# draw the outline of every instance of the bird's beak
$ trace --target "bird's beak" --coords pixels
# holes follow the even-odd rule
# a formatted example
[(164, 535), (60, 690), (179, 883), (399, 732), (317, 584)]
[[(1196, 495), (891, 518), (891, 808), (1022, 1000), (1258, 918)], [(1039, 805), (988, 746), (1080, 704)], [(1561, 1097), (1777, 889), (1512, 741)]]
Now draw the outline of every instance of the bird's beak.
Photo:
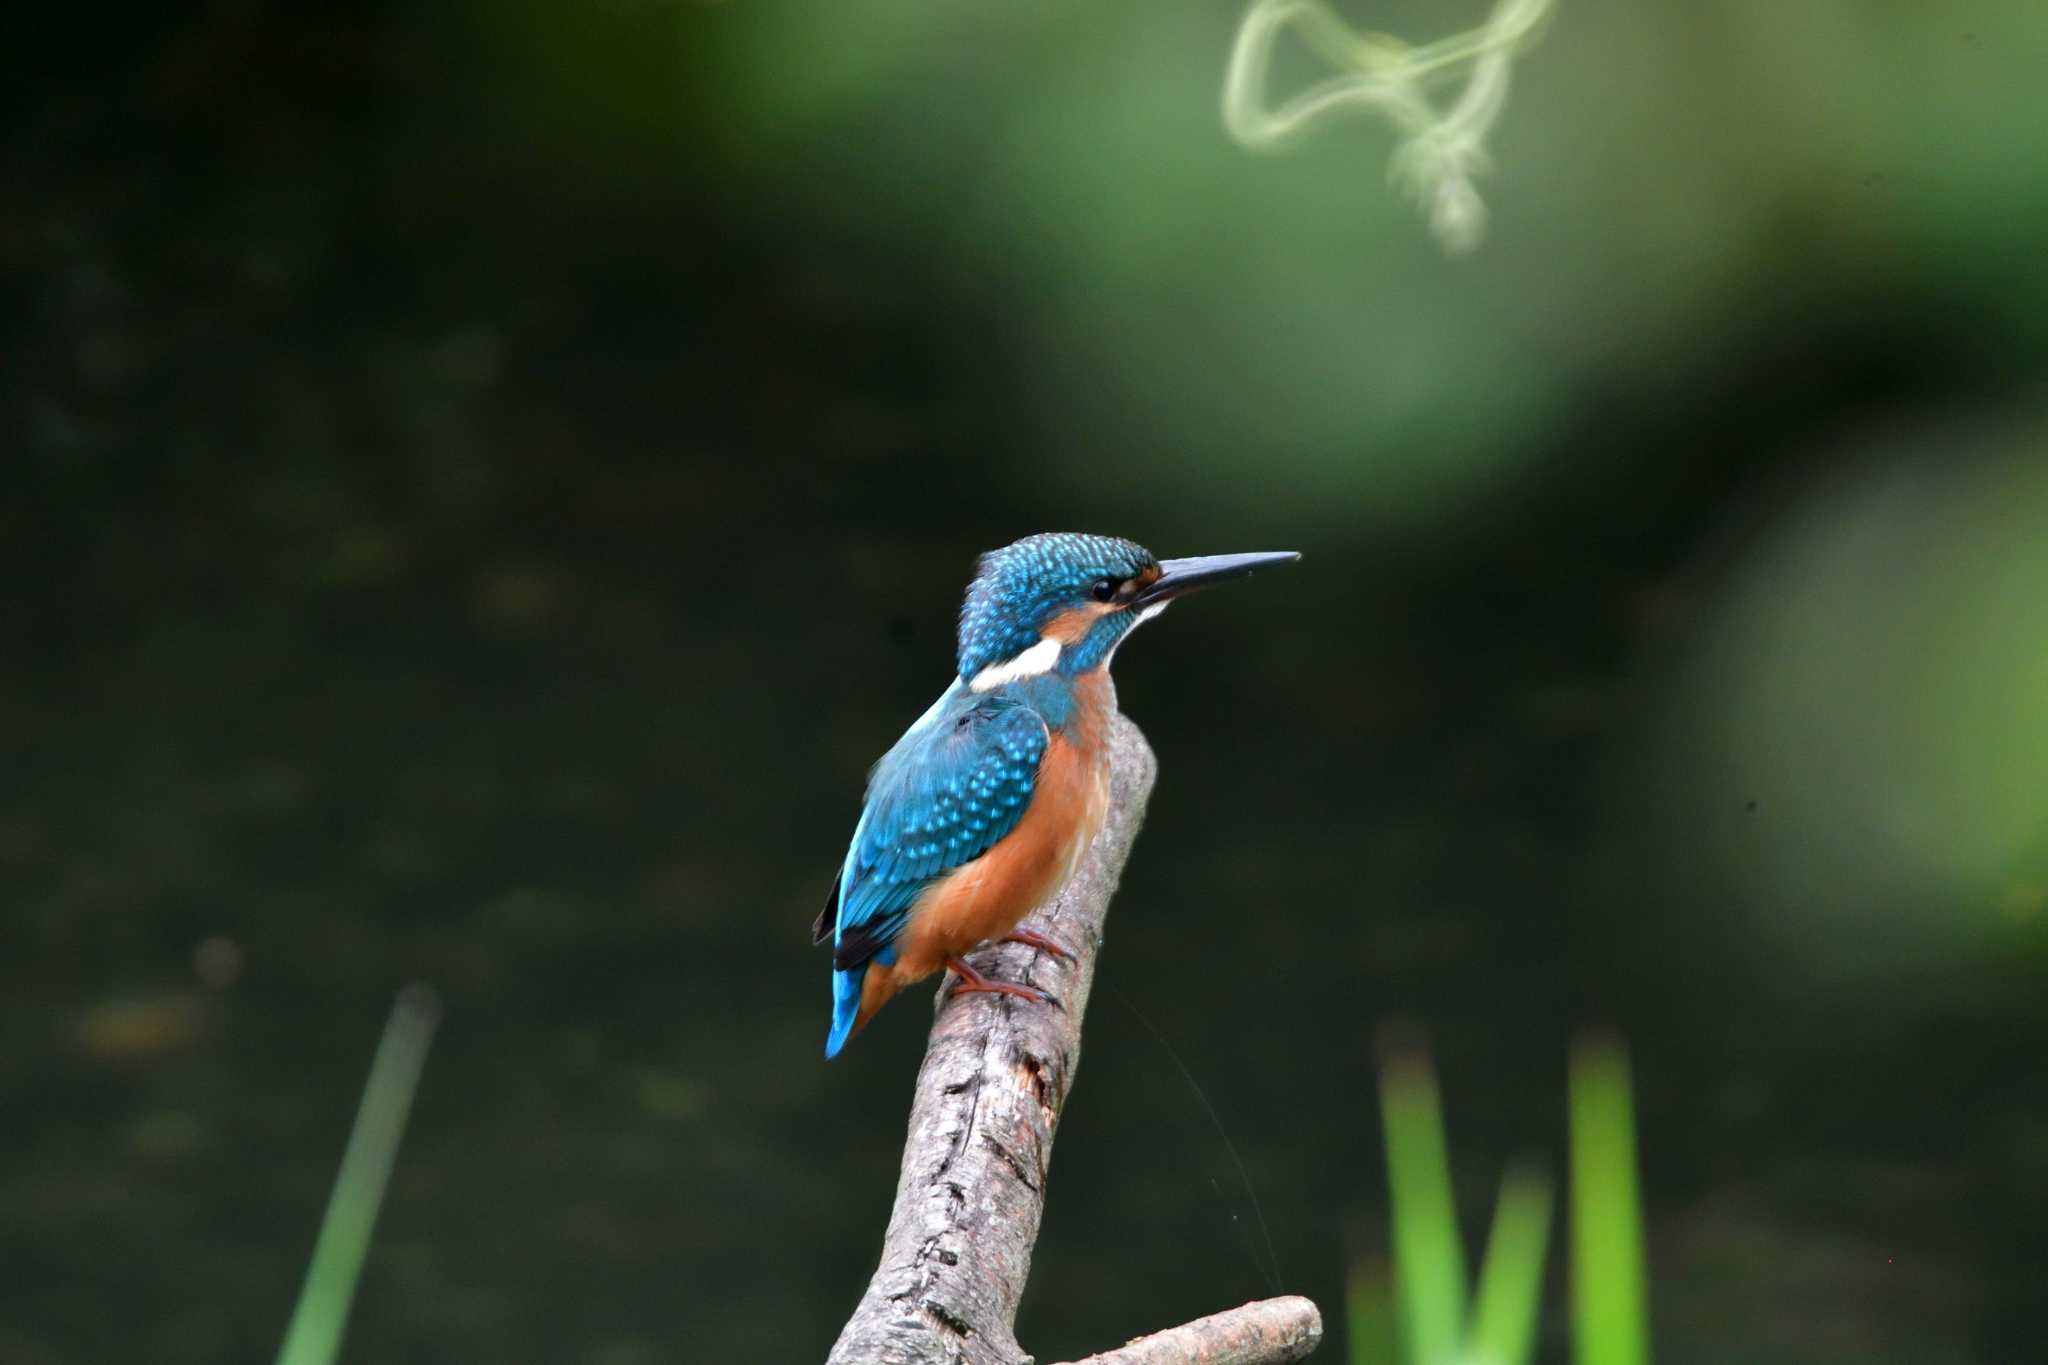
[(1247, 576), (1259, 569), (1295, 561), (1300, 558), (1299, 552), (1255, 552), (1160, 560), (1161, 576), (1139, 590), (1130, 600), (1130, 605), (1137, 608), (1164, 602), (1192, 591), (1231, 579)]

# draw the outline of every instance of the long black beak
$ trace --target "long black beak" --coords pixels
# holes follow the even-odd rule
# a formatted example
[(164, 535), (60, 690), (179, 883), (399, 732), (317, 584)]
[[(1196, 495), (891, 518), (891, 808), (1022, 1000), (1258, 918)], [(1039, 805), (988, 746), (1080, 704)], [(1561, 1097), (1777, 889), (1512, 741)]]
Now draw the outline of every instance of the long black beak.
[(1300, 558), (1299, 552), (1255, 552), (1160, 560), (1161, 576), (1132, 596), (1131, 605), (1135, 608), (1163, 602), (1195, 590), (1228, 580), (1247, 576), (1259, 569), (1295, 561)]

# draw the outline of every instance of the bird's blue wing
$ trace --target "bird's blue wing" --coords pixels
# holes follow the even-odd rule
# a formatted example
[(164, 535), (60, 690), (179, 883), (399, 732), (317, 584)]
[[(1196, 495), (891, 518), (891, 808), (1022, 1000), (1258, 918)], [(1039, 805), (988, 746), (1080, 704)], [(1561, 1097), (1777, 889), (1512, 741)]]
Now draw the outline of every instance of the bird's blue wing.
[(914, 728), (878, 763), (871, 777), (865, 806), (837, 886), (833, 965), (839, 971), (854, 970), (877, 956), (893, 961), (891, 946), (917, 896), (936, 878), (980, 856), (1014, 828), (1030, 802), (1048, 737), (1047, 725), (1033, 708), (1011, 697), (973, 695), (962, 690), (958, 696), (941, 702), (927, 722)]

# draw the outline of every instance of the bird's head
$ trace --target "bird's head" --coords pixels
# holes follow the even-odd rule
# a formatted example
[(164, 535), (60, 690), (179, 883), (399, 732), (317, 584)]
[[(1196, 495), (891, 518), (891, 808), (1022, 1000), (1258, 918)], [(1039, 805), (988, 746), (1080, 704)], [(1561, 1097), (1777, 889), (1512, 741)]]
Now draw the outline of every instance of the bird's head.
[(1074, 675), (1105, 665), (1125, 635), (1185, 592), (1300, 557), (1294, 552), (1253, 553), (1161, 560), (1128, 539), (1073, 533), (1041, 533), (984, 555), (961, 610), (958, 656), (960, 677), (978, 692), (1022, 678), (1054, 672)]

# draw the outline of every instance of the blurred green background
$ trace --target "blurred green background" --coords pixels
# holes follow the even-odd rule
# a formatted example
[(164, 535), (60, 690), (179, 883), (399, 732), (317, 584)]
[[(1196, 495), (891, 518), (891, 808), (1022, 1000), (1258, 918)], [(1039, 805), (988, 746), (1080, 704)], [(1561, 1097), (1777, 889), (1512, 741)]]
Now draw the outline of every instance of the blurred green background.
[[(825, 1065), (826, 973), (805, 932), (852, 825), (865, 767), (948, 681), (951, 620), (975, 553), (1041, 528), (1128, 534), (1164, 554), (1296, 547), (1299, 568), (1182, 608), (1119, 657), (1121, 695), (1161, 755), (1161, 782), (1116, 910), (1103, 971), (1199, 1077), (1264, 1204), (1284, 1282), (1337, 1312), (1347, 1266), (1387, 1252), (1372, 1033), (1398, 1018), (1434, 1043), (1460, 1200), (1474, 1238), (1512, 1153), (1563, 1149), (1565, 1040), (1587, 1023), (1631, 1045), (1660, 1361), (2003, 1363), (2043, 1357), (2048, 1253), (2048, 332), (2048, 9), (2036, 0), (1560, 3), (1495, 132), (1488, 244), (1452, 263), (1386, 181), (1387, 130), (1339, 120), (1280, 158), (1241, 152), (1216, 113), (1237, 4), (1152, 0), (965, 8), (914, 0), (305, 5), (85, 6), (14, 20), (1, 66), (0, 901), (0, 1360), (256, 1361), (276, 1350), (384, 1011), (401, 982), (432, 981), (447, 1009), (356, 1304), (348, 1358), (600, 1362), (820, 1359), (873, 1268), (927, 1014), (913, 997)], [(1107, 991), (1093, 1011), (1020, 1335), (1055, 1360), (1272, 1291), (1231, 1158), (1159, 1042)], [(1355, 22), (1423, 41), (1484, 12), (1408, 1), (1344, 9)]]

